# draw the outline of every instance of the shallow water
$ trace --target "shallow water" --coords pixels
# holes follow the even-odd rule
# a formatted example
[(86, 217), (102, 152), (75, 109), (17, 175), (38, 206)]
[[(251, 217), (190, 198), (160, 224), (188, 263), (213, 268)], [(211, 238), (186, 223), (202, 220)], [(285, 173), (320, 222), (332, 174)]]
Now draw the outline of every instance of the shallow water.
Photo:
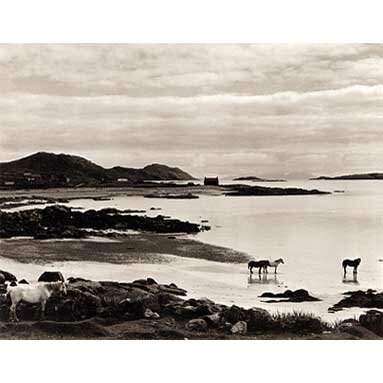
[[(325, 302), (293, 305), (279, 304), (265, 305), (270, 308), (284, 310), (288, 307), (311, 310), (325, 315), (327, 308), (341, 298), (340, 293), (349, 290), (372, 288), (383, 290), (383, 253), (383, 181), (306, 181), (302, 182), (266, 183), (257, 185), (286, 187), (291, 186), (331, 191), (344, 189), (344, 193), (334, 193), (330, 195), (251, 197), (202, 196), (198, 199), (188, 200), (148, 199), (141, 197), (114, 197), (111, 201), (73, 200), (67, 205), (86, 208), (115, 207), (121, 209), (146, 209), (147, 215), (154, 216), (160, 214), (195, 222), (207, 220), (212, 229), (194, 236), (197, 240), (246, 252), (256, 259), (271, 259), (284, 258), (285, 264), (279, 267), (277, 276), (270, 274), (259, 279), (257, 274), (249, 283), (246, 265), (222, 265), (212, 262), (182, 259), (177, 260), (177, 267), (171, 270), (174, 281), (198, 296), (204, 295), (223, 303), (233, 303), (249, 306), (261, 303), (256, 297), (262, 292), (301, 288), (307, 289), (314, 295), (322, 298)], [(143, 277), (150, 271), (153, 277), (167, 276), (172, 265), (160, 265), (131, 265), (126, 267), (126, 277)], [(345, 280), (340, 262), (345, 258), (359, 258), (363, 258), (358, 273), (355, 277), (350, 269)], [(111, 265), (97, 270), (97, 278), (101, 269), (102, 279), (112, 278), (119, 266)], [(161, 207), (161, 211), (151, 211), (150, 207)], [(327, 314), (331, 317), (340, 317), (344, 314)], [(91, 277), (96, 275), (88, 268)]]
[[(116, 197), (109, 201), (73, 200), (69, 205), (91, 208), (114, 207), (122, 209), (147, 209), (147, 215), (155, 216), (160, 214), (196, 222), (207, 220), (212, 229), (192, 236), (200, 241), (223, 246), (246, 252), (256, 259), (272, 259), (283, 258), (286, 263), (279, 268), (281, 283), (293, 288), (305, 287), (321, 293), (333, 293), (354, 287), (383, 289), (383, 263), (378, 260), (383, 258), (383, 181), (305, 181), (307, 182), (272, 183), (272, 186), (293, 186), (326, 190), (344, 190), (344, 193), (335, 193), (330, 195), (251, 197), (202, 196), (198, 199), (188, 200), (148, 199), (142, 197)], [(344, 281), (341, 263), (344, 258), (358, 258), (363, 258), (355, 281), (351, 269)], [(161, 211), (150, 211), (150, 207), (161, 207)]]

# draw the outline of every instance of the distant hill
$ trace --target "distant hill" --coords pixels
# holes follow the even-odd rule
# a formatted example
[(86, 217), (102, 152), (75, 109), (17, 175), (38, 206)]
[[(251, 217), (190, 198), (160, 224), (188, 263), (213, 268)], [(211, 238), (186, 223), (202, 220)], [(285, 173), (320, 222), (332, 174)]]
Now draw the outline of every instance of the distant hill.
[(314, 178), (310, 178), (310, 180), (383, 180), (383, 173), (379, 173), (375, 172), (375, 173), (354, 174), (348, 175), (343, 175), (331, 177), (327, 176), (322, 176)]
[(102, 167), (84, 158), (77, 156), (65, 154), (58, 154), (43, 152), (39, 152), (18, 160), (0, 163), (0, 186), (41, 187), (51, 187), (83, 185), (96, 186), (102, 184), (111, 184), (124, 182), (133, 183), (137, 183), (149, 180), (190, 180), (195, 178), (178, 168), (170, 167), (159, 164), (153, 164), (140, 169), (120, 167), (119, 166), (108, 169)]
[(263, 182), (284, 182), (287, 180), (279, 179), (267, 179), (261, 178), (254, 176), (247, 176), (243, 177), (239, 177), (232, 179), (235, 181), (246, 181)]

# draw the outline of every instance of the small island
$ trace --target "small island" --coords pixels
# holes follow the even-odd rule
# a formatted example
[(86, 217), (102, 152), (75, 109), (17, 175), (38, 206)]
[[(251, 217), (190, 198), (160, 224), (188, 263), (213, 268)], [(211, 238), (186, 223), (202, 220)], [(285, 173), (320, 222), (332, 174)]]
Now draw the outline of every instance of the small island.
[(261, 182), (286, 182), (286, 180), (282, 179), (266, 179), (254, 176), (242, 176), (244, 177), (239, 177), (232, 179), (235, 181), (244, 181)]
[(224, 193), (227, 196), (274, 196), (305, 195), (321, 195), (332, 194), (326, 191), (322, 191), (315, 189), (310, 190), (299, 188), (287, 188), (269, 187), (255, 186), (241, 185), (233, 186), (231, 190)]
[(353, 174), (348, 175), (344, 175), (329, 177), (331, 176), (322, 176), (311, 178), (309, 179), (312, 180), (383, 180), (383, 173), (374, 172), (374, 173)]

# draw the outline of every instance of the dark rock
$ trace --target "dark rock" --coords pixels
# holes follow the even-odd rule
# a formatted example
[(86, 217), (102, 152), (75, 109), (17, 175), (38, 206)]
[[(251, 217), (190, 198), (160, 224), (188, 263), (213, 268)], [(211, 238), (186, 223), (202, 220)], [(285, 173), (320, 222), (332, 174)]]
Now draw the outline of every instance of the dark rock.
[(216, 312), (216, 313), (209, 315), (204, 316), (202, 319), (204, 319), (208, 324), (210, 326), (216, 328), (214, 327), (219, 327), (219, 326), (221, 323), (221, 318), (220, 314)]
[(6, 280), (4, 274), (3, 275), (0, 271), (0, 284), (4, 284)]
[(259, 296), (262, 298), (283, 298), (283, 300), (277, 300), (265, 301), (266, 303), (281, 302), (297, 302), (316, 301), (320, 301), (320, 299), (310, 296), (310, 295), (307, 290), (301, 289), (299, 289), (294, 291), (290, 290), (286, 290), (285, 292), (281, 293), (276, 293), (266, 292)]
[(234, 305), (233, 305), (225, 311), (223, 313), (223, 317), (225, 321), (234, 324), (240, 321), (244, 321), (246, 318), (246, 310)]
[(272, 326), (273, 320), (271, 315), (268, 311), (261, 308), (257, 308), (256, 307), (249, 309), (247, 312), (247, 318), (248, 330), (251, 331), (258, 331), (270, 329)]
[(42, 273), (38, 279), (38, 282), (56, 282), (60, 281), (64, 282), (65, 280), (61, 272), (57, 271), (46, 271)]
[(376, 334), (380, 336), (383, 336), (383, 312), (381, 312), (377, 310), (369, 310), (364, 314), (360, 316), (359, 321), (362, 326), (368, 329)]
[(23, 280), (18, 281), (18, 284), (29, 284), (29, 282), (25, 279), (21, 279)]
[(352, 292), (345, 292), (346, 297), (337, 303), (332, 307), (328, 310), (338, 310), (344, 308), (350, 307), (371, 308), (383, 308), (383, 293), (377, 293), (373, 290), (370, 289), (365, 292), (360, 290)]
[(6, 282), (7, 281), (11, 282), (13, 281), (17, 281), (17, 280), (16, 276), (9, 272), (2, 270), (0, 270), (0, 274), (2, 274)]
[(207, 330), (208, 328), (208, 326), (205, 320), (200, 318), (196, 319), (193, 319), (188, 322), (187, 322), (186, 326), (185, 326), (187, 330), (194, 331), (203, 332)]

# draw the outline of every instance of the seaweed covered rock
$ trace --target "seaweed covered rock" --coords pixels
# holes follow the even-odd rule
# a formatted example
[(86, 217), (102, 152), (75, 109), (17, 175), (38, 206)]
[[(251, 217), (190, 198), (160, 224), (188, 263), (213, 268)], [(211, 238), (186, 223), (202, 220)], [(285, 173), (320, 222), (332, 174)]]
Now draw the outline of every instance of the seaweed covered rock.
[(360, 316), (359, 321), (362, 326), (368, 329), (376, 334), (380, 336), (383, 336), (383, 312), (381, 312), (377, 310), (370, 310), (364, 314)]
[(371, 308), (383, 308), (383, 293), (378, 293), (374, 290), (368, 289), (370, 290), (364, 291), (360, 290), (356, 291), (352, 291), (344, 293), (344, 295), (348, 295), (343, 299), (330, 308), (329, 311), (335, 311), (350, 307)]
[(5, 283), (5, 281), (13, 282), (11, 281), (17, 281), (17, 280), (16, 276), (11, 273), (4, 270), (0, 270), (1, 277), (0, 278), (3, 278)]
[(38, 281), (39, 282), (60, 282), (58, 281), (64, 282), (65, 280), (61, 272), (57, 271), (45, 271), (39, 276)]
[(282, 298), (282, 300), (273, 300), (265, 301), (266, 303), (281, 302), (300, 302), (315, 301), (319, 301), (321, 300), (317, 298), (310, 295), (307, 290), (303, 289), (299, 289), (294, 291), (290, 290), (286, 290), (285, 292), (281, 293), (274, 293), (268, 292), (264, 293), (259, 297), (264, 298)]

